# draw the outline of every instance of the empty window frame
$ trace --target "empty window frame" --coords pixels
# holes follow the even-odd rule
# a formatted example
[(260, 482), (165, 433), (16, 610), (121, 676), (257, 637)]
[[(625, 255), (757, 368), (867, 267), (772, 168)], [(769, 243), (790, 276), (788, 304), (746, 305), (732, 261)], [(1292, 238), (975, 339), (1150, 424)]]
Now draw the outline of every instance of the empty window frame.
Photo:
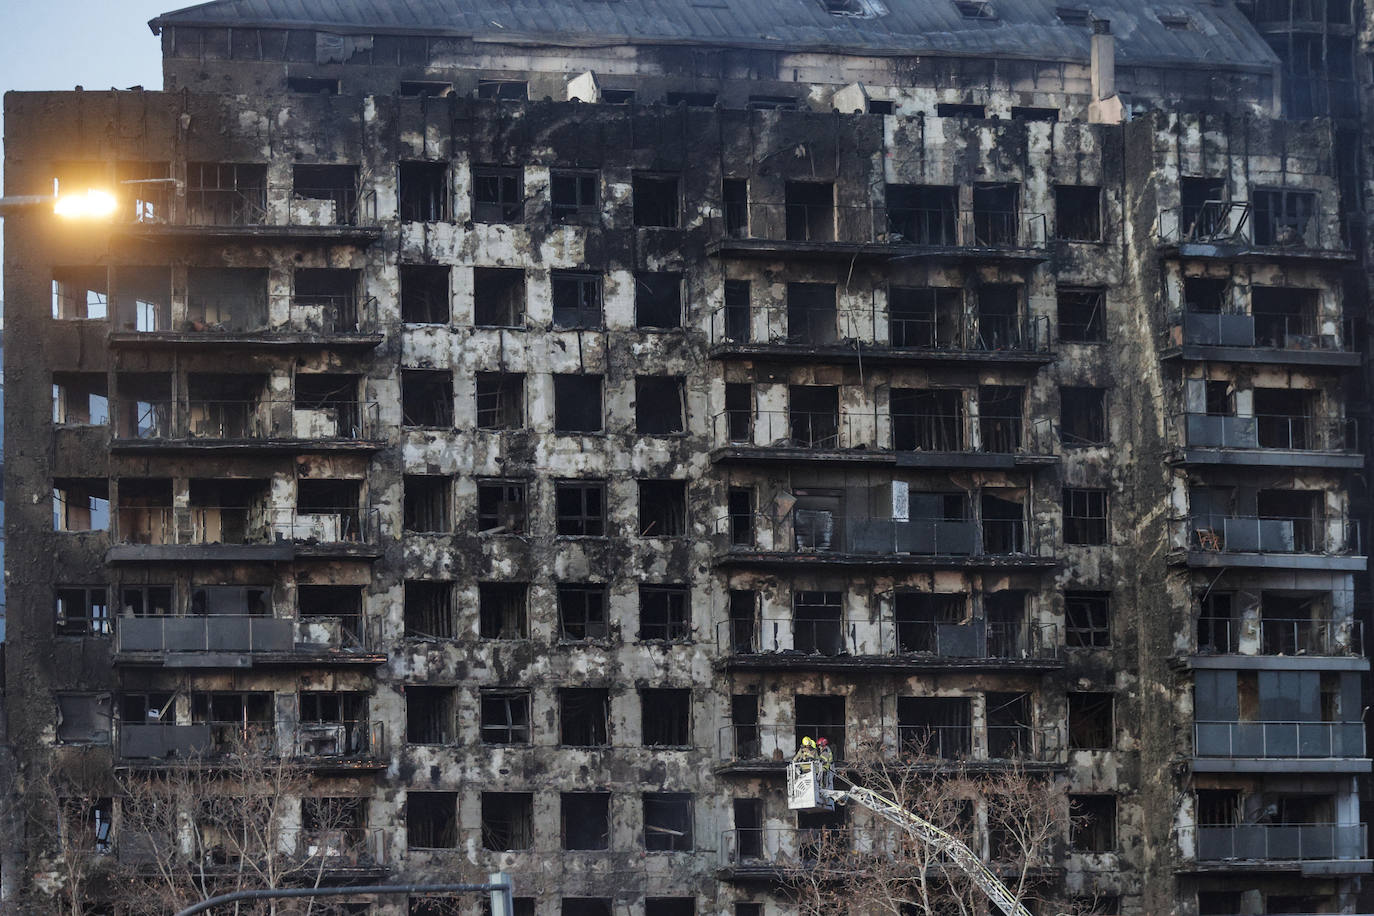
[(1070, 849), (1076, 852), (1101, 853), (1116, 850), (1117, 798), (1113, 795), (1091, 794), (1071, 794), (1069, 798), (1071, 822), (1070, 831)]
[(266, 222), (266, 191), (267, 172), (265, 164), (190, 162), (187, 166), (186, 189), (187, 223), (193, 225), (254, 225)]
[(637, 271), (635, 275), (635, 294), (636, 328), (671, 329), (682, 327), (682, 274), (675, 272), (655, 272)]
[(786, 239), (798, 241), (835, 241), (835, 193), (833, 184), (826, 182), (785, 182), (785, 195)]
[(609, 690), (603, 688), (564, 688), (559, 690), (560, 722), (560, 745), (576, 747), (609, 747), (609, 728), (610, 706)]
[(167, 616), (173, 613), (173, 587), (163, 585), (124, 585), (119, 588), (119, 612), (126, 616)]
[(408, 791), (406, 802), (406, 843), (408, 848), (457, 848), (458, 842), (457, 792), (424, 792)]
[(886, 206), (889, 241), (899, 244), (930, 246), (950, 246), (958, 243), (958, 188), (951, 186), (888, 184), (886, 188)]
[(526, 690), (497, 690), (483, 690), (479, 698), (480, 709), (480, 730), (482, 742), (488, 744), (506, 745), (530, 743), (530, 693)]
[(451, 220), (451, 197), (448, 184), (448, 164), (443, 162), (406, 161), (399, 164), (399, 218), (404, 221), (438, 222)]
[(407, 685), (404, 689), (406, 708), (406, 740), (408, 744), (425, 745), (448, 745), (457, 741), (457, 697), (455, 688)]
[(605, 482), (600, 480), (562, 480), (555, 483), (556, 531), (561, 536), (605, 537), (606, 508), (605, 503), (606, 488)]
[(1108, 436), (1106, 401), (1106, 389), (1089, 387), (1062, 387), (1060, 391), (1061, 399), (1060, 440), (1065, 447), (1106, 445)]
[(1075, 750), (1109, 750), (1113, 745), (1114, 723), (1114, 695), (1106, 692), (1068, 692), (1068, 720), (1069, 748)]
[(639, 691), (641, 710), (642, 742), (645, 747), (686, 747), (691, 745), (691, 689), (645, 688)]
[(451, 318), (450, 303), (450, 268), (442, 266), (420, 265), (400, 265), (399, 272), (401, 316), (403, 322), (409, 324), (448, 324)]
[(636, 376), (635, 381), (635, 398), (636, 432), (641, 435), (675, 435), (685, 432), (685, 378), (680, 376)]
[(679, 225), (680, 215), (679, 182), (677, 176), (647, 175), (634, 175), (632, 181), (634, 224), (640, 227), (659, 227), (674, 228)]
[(1060, 185), (1055, 188), (1056, 222), (1056, 237), (1061, 240), (1078, 241), (1101, 241), (1103, 237), (1102, 204), (1101, 188), (1094, 186), (1076, 186)]
[(112, 703), (110, 694), (102, 693), (62, 693), (55, 697), (57, 708), (56, 737), (58, 743), (65, 745), (109, 745), (111, 735)]
[(722, 192), (724, 211), (725, 231), (728, 238), (744, 238), (748, 236), (748, 180), (743, 178), (727, 178), (722, 180)]
[(1062, 494), (1063, 502), (1064, 543), (1083, 545), (1104, 545), (1108, 543), (1108, 495), (1106, 489), (1078, 488), (1065, 487)]
[[(58, 799), (58, 807), (61, 813), (64, 848), (78, 855), (103, 855), (113, 851), (112, 830), (113, 798), (102, 798), (73, 797)], [(88, 908), (82, 912), (91, 916), (99, 916), (99, 911)]]
[(606, 639), (609, 635), (607, 589), (602, 584), (562, 584), (557, 587), (560, 639), (566, 641), (585, 641)]
[(53, 485), (54, 531), (75, 532), (108, 530), (110, 518), (108, 483), (105, 479), (83, 478), (66, 478), (55, 480)]
[(118, 330), (142, 333), (168, 331), (171, 325), (171, 282), (170, 269), (165, 267), (123, 267), (113, 269), (111, 278), (110, 307)]
[(265, 330), (268, 322), (268, 274), (265, 268), (229, 268), (187, 267), (187, 329), (194, 331), (249, 332)]
[(845, 650), (843, 627), (843, 591), (824, 591), (800, 590), (793, 594), (793, 648), (801, 652), (831, 656), (837, 656)]
[(358, 204), (359, 190), (358, 167), (351, 165), (294, 165), (292, 172), (292, 194), (293, 222), (314, 220), (328, 225), (352, 225), (358, 223)]
[(272, 586), (258, 586), (195, 586), (190, 593), (189, 613), (193, 616), (272, 616)]
[(1066, 643), (1069, 647), (1082, 648), (1106, 647), (1110, 645), (1110, 593), (1103, 591), (1070, 590), (1065, 592)]
[(686, 482), (679, 480), (639, 480), (638, 484), (639, 492), (639, 536), (644, 537), (681, 537), (687, 534), (687, 507)]
[(1021, 232), (1019, 207), (1020, 201), (1020, 185), (1007, 183), (975, 184), (972, 195), (974, 233), (974, 244), (980, 247), (1014, 247), (1021, 242)]
[(606, 792), (566, 792), (561, 794), (561, 827), (562, 849), (575, 851), (584, 850), (604, 850), (609, 848), (610, 838), (610, 794)]
[(528, 792), (482, 792), (480, 797), (482, 845), (484, 849), (500, 851), (526, 850), (532, 846), (533, 836), (533, 794)]
[(403, 612), (405, 635), (411, 637), (448, 639), (453, 638), (455, 631), (453, 592), (453, 583), (449, 581), (408, 581), (404, 583)]
[(1056, 292), (1058, 337), (1061, 342), (1089, 343), (1106, 342), (1105, 292), (1100, 289), (1059, 287)]
[(495, 79), (478, 79), (477, 98), (490, 100), (513, 101), (528, 100), (528, 82), (519, 80)]
[(492, 430), (509, 430), (522, 428), (524, 424), (524, 391), (525, 375), (517, 373), (477, 372), (475, 376), (476, 392), (477, 424), (479, 429)]
[(565, 170), (555, 169), (551, 171), (550, 184), (551, 212), (554, 223), (586, 224), (596, 221), (599, 215), (599, 173), (591, 170)]
[(965, 118), (981, 119), (985, 117), (985, 106), (971, 103), (937, 103), (936, 112), (938, 117)]
[(644, 848), (648, 851), (691, 851), (693, 847), (693, 800), (691, 795), (686, 793), (644, 793), (643, 798), (644, 830)]
[(528, 639), (527, 586), (523, 583), (487, 582), (479, 584), (479, 635), (485, 639)]
[(558, 433), (575, 434), (600, 433), (604, 428), (602, 395), (603, 379), (602, 375), (582, 374), (557, 374), (553, 376), (554, 390), (554, 431)]
[(429, 533), (444, 533), (452, 530), (452, 478), (439, 475), (403, 475), (403, 530), (408, 532)]
[(81, 372), (54, 372), (52, 389), (53, 399), (53, 422), (58, 425), (107, 425), (109, 421), (109, 400), (107, 394), (107, 378), (105, 373)]
[(111, 621), (106, 588), (102, 586), (87, 587), (59, 587), (56, 591), (55, 622), (57, 634), (67, 636), (108, 636), (111, 632)]
[(1252, 221), (1254, 241), (1259, 246), (1310, 247), (1316, 243), (1316, 216), (1317, 194), (1312, 191), (1281, 189), (1255, 189), (1253, 193)]
[(526, 309), (525, 274), (522, 269), (484, 268), (478, 267), (473, 270), (473, 290), (474, 326), (481, 327), (517, 328), (524, 326)]
[(492, 167), (474, 167), (472, 171), (473, 219), (478, 222), (491, 223), (509, 223), (524, 221), (523, 171), (518, 168)]
[(551, 275), (551, 285), (553, 316), (553, 326), (558, 329), (586, 329), (601, 328), (603, 321), (602, 277), (598, 274), (583, 272), (554, 270)]
[(401, 389), (403, 416), (403, 424), (407, 426), (429, 428), (449, 428), (453, 426), (454, 402), (453, 377), (448, 370), (403, 369), (401, 373)]
[(893, 347), (928, 349), (957, 349), (964, 345), (964, 291), (958, 288), (916, 287), (894, 287), (889, 287), (889, 338)]
[(479, 531), (491, 534), (520, 534), (525, 531), (527, 518), (527, 482), (519, 480), (486, 479), (477, 481), (478, 512), (477, 519)]
[(690, 594), (687, 586), (669, 585), (644, 585), (639, 588), (639, 626), (638, 639), (646, 641), (666, 641), (685, 640), (691, 637), (690, 612)]

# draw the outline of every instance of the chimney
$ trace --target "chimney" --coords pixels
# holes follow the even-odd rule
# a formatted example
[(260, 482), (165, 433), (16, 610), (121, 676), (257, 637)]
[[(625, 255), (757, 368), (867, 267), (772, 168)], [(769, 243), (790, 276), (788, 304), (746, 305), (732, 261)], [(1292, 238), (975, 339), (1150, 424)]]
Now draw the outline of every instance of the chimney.
[(1090, 56), (1091, 82), (1093, 101), (1102, 101), (1115, 95), (1115, 48), (1109, 19), (1093, 19)]
[(1090, 76), (1092, 97), (1089, 108), (1089, 123), (1121, 123), (1125, 117), (1125, 112), (1117, 93), (1115, 82), (1115, 46), (1109, 20), (1093, 18), (1090, 52)]

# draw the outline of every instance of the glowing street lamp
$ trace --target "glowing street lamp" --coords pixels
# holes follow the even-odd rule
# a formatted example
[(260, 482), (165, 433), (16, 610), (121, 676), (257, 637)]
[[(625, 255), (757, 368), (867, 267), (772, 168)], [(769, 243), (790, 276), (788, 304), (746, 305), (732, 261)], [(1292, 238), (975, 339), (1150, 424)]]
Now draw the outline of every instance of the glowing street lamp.
[(83, 194), (77, 193), (59, 195), (54, 199), (53, 209), (55, 214), (66, 219), (105, 220), (113, 216), (118, 206), (118, 202), (114, 195), (105, 190), (89, 189)]

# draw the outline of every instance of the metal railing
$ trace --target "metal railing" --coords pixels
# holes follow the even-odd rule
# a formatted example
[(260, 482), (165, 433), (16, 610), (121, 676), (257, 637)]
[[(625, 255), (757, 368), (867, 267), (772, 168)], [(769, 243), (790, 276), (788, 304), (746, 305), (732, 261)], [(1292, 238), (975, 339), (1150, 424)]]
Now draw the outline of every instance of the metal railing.
[(723, 761), (749, 761), (781, 763), (792, 759), (803, 737), (826, 737), (837, 760), (842, 759), (846, 733), (846, 726), (838, 725), (725, 724), (718, 729), (717, 744), (719, 759)]
[(1207, 629), (1206, 639), (1199, 633), (1198, 651), (1203, 653), (1298, 656), (1347, 656), (1364, 657), (1362, 621), (1352, 619), (1336, 620), (1320, 618), (1277, 618), (1260, 616), (1257, 620), (1247, 621), (1224, 618), (1203, 618), (1198, 625)]
[(116, 419), (115, 438), (130, 440), (180, 439), (229, 440), (252, 439), (314, 439), (375, 440), (383, 437), (379, 406), (376, 402), (335, 401), (300, 407), (293, 399), (264, 399), (248, 400), (201, 400), (175, 401), (115, 400), (111, 408)]
[(291, 619), (246, 615), (217, 615), (207, 616), (119, 617), (115, 630), (115, 651), (121, 653), (137, 652), (161, 654), (191, 652), (291, 652), (295, 644), (295, 621)]
[(380, 328), (377, 299), (371, 297), (364, 298), (354, 295), (304, 295), (298, 294), (291, 297), (289, 304), (290, 330), (329, 336), (374, 333)]
[(1358, 521), (1335, 517), (1252, 517), (1209, 515), (1171, 520), (1173, 546), (1192, 550), (1224, 552), (1341, 555), (1363, 555), (1361, 526)]
[(962, 311), (944, 321), (935, 316), (883, 315), (876, 306), (865, 309), (809, 308), (783, 305), (762, 307), (719, 306), (710, 313), (711, 344), (744, 343), (775, 345), (876, 347), (921, 351), (1044, 353), (1050, 350), (1049, 317)]
[(1161, 244), (1185, 243), (1235, 246), (1275, 251), (1287, 250), (1348, 251), (1353, 222), (1350, 217), (1333, 217), (1317, 210), (1305, 218), (1272, 214), (1266, 218), (1257, 212), (1250, 201), (1229, 201), (1211, 200), (1198, 205), (1172, 207), (1161, 210), (1156, 221), (1156, 237)]
[(1356, 418), (1320, 416), (1272, 415), (1237, 416), (1199, 413), (1188, 413), (1183, 416), (1186, 445), (1193, 447), (1296, 450), (1354, 453), (1358, 451), (1360, 442)]
[(1356, 338), (1353, 318), (1320, 319), (1314, 315), (1256, 314), (1229, 311), (1217, 312), (1201, 312), (1185, 310), (1172, 314), (1170, 325), (1181, 330), (1183, 344), (1210, 346), (1253, 347), (1284, 350), (1311, 350), (1349, 352)]
[(825, 411), (724, 410), (712, 418), (717, 445), (747, 445), (778, 448), (823, 449), (848, 449), (1052, 455), (1054, 446), (1051, 423), (1043, 418), (1027, 424), (1021, 417), (917, 414), (859, 414)]
[(859, 244), (876, 244), (920, 248), (987, 250), (1044, 249), (1048, 238), (1046, 215), (1041, 213), (989, 208), (919, 208), (878, 205), (857, 206), (820, 203), (770, 203), (750, 201), (747, 209), (748, 217), (744, 224), (720, 221), (719, 232), (722, 238)]
[(1367, 826), (1363, 824), (1313, 823), (1297, 824), (1186, 825), (1179, 828), (1181, 841), (1191, 842), (1195, 859), (1199, 861), (1244, 860), (1341, 860), (1366, 858)]
[(186, 507), (120, 507), (115, 511), (116, 525), (113, 537), (115, 543), (131, 545), (267, 544), (287, 541), (344, 544), (375, 543), (378, 536), (378, 510), (358, 507), (316, 508), (309, 510), (261, 507), (190, 506)]
[(126, 759), (153, 759), (160, 760), (222, 757), (239, 747), (249, 746), (267, 756), (275, 756), (277, 752), (275, 725), (271, 722), (204, 721), (185, 724), (161, 722), (121, 722), (118, 727), (119, 757)]
[[(335, 870), (374, 869), (387, 865), (387, 835), (381, 828), (338, 826), (330, 828), (278, 828), (265, 840), (282, 860), (300, 862), (294, 869), (318, 870), (326, 873)], [(178, 858), (188, 853), (178, 839), (156, 838), (150, 835), (124, 832), (115, 838), (115, 852), (122, 865), (151, 867), (168, 856)], [(225, 842), (198, 849), (203, 858), (196, 866), (213, 875), (218, 870), (239, 869), (238, 857), (249, 852), (260, 860), (262, 839), (255, 835), (240, 848), (230, 837)]]
[(861, 635), (858, 625), (840, 620), (811, 620), (788, 617), (757, 617), (750, 619), (737, 618), (717, 623), (717, 646), (724, 652), (737, 655), (771, 654), (794, 652), (826, 656), (847, 655), (920, 656), (968, 659), (1050, 659), (1058, 656), (1058, 625), (977, 619), (963, 623), (944, 623), (930, 620), (904, 621), (885, 619), (877, 629), (863, 621)]
[(716, 551), (745, 550), (786, 554), (897, 555), (952, 557), (987, 556), (1046, 556), (1036, 531), (1021, 520), (998, 520), (892, 519), (863, 516), (845, 516), (822, 510), (796, 509), (780, 520), (761, 513), (720, 517), (714, 529)]
[(355, 721), (326, 721), (302, 722), (297, 726), (292, 741), (293, 755), (307, 762), (324, 762), (335, 759), (349, 760), (385, 758), (387, 751), (384, 722)]
[(966, 763), (985, 761), (1019, 761), (1043, 763), (1061, 763), (1064, 746), (1058, 726), (1021, 726), (930, 725), (923, 723), (902, 723), (897, 724), (898, 743), (903, 758), (909, 761), (925, 758), (959, 761)]
[(721, 867), (752, 867), (784, 870), (814, 867), (825, 856), (893, 855), (906, 839), (902, 832), (894, 828), (859, 828), (848, 825), (816, 828), (774, 827), (728, 829), (721, 833), (720, 862)]
[(259, 226), (315, 226), (320, 227), (374, 225), (378, 220), (375, 191), (351, 187), (312, 188), (275, 185), (262, 187), (222, 188), (187, 187), (182, 224), (189, 226), (238, 227)]
[(1361, 758), (1365, 756), (1364, 726), (1362, 722), (1270, 721), (1199, 721), (1194, 724), (1195, 753), (1197, 757), (1286, 759), (1297, 758)]

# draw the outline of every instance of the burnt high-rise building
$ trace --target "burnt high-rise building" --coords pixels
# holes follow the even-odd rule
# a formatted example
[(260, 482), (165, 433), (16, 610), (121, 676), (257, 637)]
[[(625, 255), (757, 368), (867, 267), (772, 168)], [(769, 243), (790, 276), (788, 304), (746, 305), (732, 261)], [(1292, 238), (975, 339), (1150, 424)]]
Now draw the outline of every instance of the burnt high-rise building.
[[(5, 219), (6, 706), (17, 799), (32, 810), (45, 774), (77, 767), (97, 789), (4, 832), (4, 907), (43, 913), (64, 880), (50, 838), (91, 832), (92, 856), (132, 857), (145, 847), (121, 831), (120, 781), (251, 747), (310, 776), (283, 846), (322, 863), (318, 880), (408, 883), (515, 875), (519, 912), (544, 916), (782, 916), (796, 911), (785, 889), (820, 824), (787, 809), (783, 764), (803, 737), (827, 738), (841, 761), (860, 746), (920, 765), (1056, 779), (1074, 819), (1036, 880), (1038, 897), (1090, 901), (1098, 913), (1198, 916), (1361, 912), (1360, 879), (1372, 871), (1365, 830), (1366, 408), (1362, 354), (1367, 302), (1368, 16), (1350, 0), (1108, 0), (1080, 6), (1041, 0), (470, 0), (220, 0), (160, 16), (164, 91), (13, 93), (6, 97), (6, 194), (110, 186), (121, 202), (112, 224), (80, 227), (30, 212)], [(350, 814), (329, 846), (309, 832), (322, 798)], [(430, 899), (386, 898), (360, 912), (440, 913)]]

